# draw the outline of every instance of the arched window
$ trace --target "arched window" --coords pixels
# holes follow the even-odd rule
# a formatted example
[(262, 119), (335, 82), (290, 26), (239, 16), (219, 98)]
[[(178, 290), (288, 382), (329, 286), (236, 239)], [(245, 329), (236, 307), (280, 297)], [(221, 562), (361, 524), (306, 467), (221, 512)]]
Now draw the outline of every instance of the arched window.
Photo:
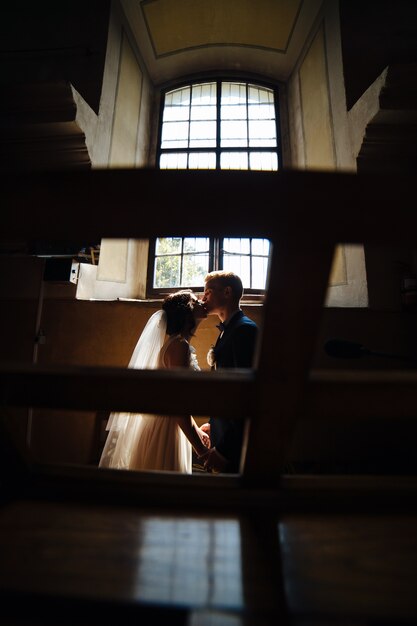
[[(162, 169), (208, 169), (277, 171), (281, 165), (277, 101), (276, 89), (251, 82), (224, 80), (214, 80), (189, 84), (164, 92), (162, 102), (157, 166)], [(173, 236), (151, 240), (148, 288), (148, 295), (154, 295), (182, 287), (189, 287), (197, 290), (203, 287), (205, 274), (214, 269), (226, 269), (234, 271), (241, 276), (247, 294), (262, 294), (265, 289), (270, 249), (269, 241), (265, 239), (247, 238), (188, 238)]]
[(278, 118), (275, 93), (273, 89), (247, 82), (235, 81), (213, 81), (186, 85), (173, 90), (167, 91), (164, 95), (161, 120), (161, 132), (158, 165), (161, 169), (218, 169), (263, 170), (273, 171), (279, 169), (279, 137), (277, 125)]

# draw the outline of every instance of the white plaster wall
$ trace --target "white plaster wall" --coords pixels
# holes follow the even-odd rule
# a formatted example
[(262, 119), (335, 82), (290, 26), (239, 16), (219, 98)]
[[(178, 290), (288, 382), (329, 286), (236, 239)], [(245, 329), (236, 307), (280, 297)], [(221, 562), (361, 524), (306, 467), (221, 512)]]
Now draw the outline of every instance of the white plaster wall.
[[(129, 26), (120, 7), (116, 3), (112, 3), (112, 10), (110, 16), (103, 82), (100, 102), (99, 115), (94, 112), (75, 89), (73, 88), (74, 99), (77, 105), (77, 122), (86, 136), (86, 142), (93, 168), (104, 168), (109, 166), (110, 161), (111, 145), (120, 62), (122, 32), (129, 33)], [(153, 92), (153, 86), (137, 47), (133, 43), (133, 37), (129, 37), (130, 43), (133, 47), (136, 59), (142, 75), (142, 89), (135, 161), (132, 165), (136, 167), (146, 167), (148, 163)]]
[[(303, 107), (308, 107), (308, 101), (302, 102), (300, 69), (320, 29), (324, 28), (324, 49), (327, 77), (325, 88), (328, 94), (328, 108), (333, 146), (332, 164), (329, 163), (331, 169), (338, 171), (356, 172), (356, 154), (352, 145), (353, 134), (352, 122), (347, 113), (343, 71), (339, 14), (338, 3), (333, 0), (325, 0), (296, 66), (288, 82), (288, 115), (290, 134), (289, 144), (291, 151), (289, 167), (296, 169), (314, 168), (314, 163), (307, 162), (306, 138), (303, 125)], [(368, 307), (368, 297), (365, 260), (363, 246), (352, 246), (347, 242), (340, 242), (343, 246), (344, 272), (346, 276), (345, 284), (329, 285), (325, 304), (329, 306), (346, 307)], [(312, 199), (313, 206), (320, 206), (320, 198)], [(311, 149), (308, 154), (315, 154)]]
[(348, 113), (348, 118), (350, 138), (354, 157), (356, 160), (362, 145), (367, 125), (379, 111), (379, 95), (385, 83), (388, 69), (386, 67), (381, 74), (374, 82), (364, 93), (351, 109)]
[[(73, 89), (74, 99), (77, 105), (77, 121), (84, 133), (93, 168), (105, 168), (117, 165), (120, 160), (120, 154), (117, 162), (112, 162), (112, 135), (114, 127), (118, 89), (118, 84), (122, 50), (126, 50), (126, 46), (122, 47), (123, 37), (128, 37), (138, 66), (137, 71), (140, 76), (141, 88), (141, 98), (138, 107), (139, 120), (134, 130), (136, 145), (132, 156), (125, 156), (130, 160), (124, 163), (132, 167), (145, 167), (149, 165), (149, 150), (154, 89), (145, 66), (133, 39), (130, 35), (130, 29), (120, 5), (114, 1), (111, 9), (102, 91), (98, 116), (94, 112), (75, 89)], [(100, 278), (109, 275), (108, 269), (104, 265), (109, 256), (106, 252), (106, 247), (114, 254), (114, 243), (104, 239), (101, 243), (101, 251), (99, 267), (82, 264), (77, 287), (77, 299), (104, 299), (109, 300), (121, 298), (144, 298), (146, 293), (146, 280), (148, 245), (147, 240), (125, 240), (123, 245), (120, 241), (118, 248), (125, 250), (114, 259), (124, 266), (119, 269), (119, 280), (107, 280)]]

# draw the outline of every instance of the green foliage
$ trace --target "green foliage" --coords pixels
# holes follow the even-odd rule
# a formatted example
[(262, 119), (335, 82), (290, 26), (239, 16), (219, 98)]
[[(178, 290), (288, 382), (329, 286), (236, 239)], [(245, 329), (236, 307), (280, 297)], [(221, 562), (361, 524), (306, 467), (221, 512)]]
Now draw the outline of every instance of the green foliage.
[(181, 237), (174, 238), (159, 238), (157, 241), (157, 252), (158, 256), (155, 261), (155, 269), (154, 286), (157, 288), (174, 288), (198, 286), (204, 284), (204, 278), (208, 270), (208, 254), (188, 254), (196, 249), (190, 242), (185, 241), (184, 252), (189, 252), (183, 258), (184, 262), (182, 270), (182, 282), (181, 278)]

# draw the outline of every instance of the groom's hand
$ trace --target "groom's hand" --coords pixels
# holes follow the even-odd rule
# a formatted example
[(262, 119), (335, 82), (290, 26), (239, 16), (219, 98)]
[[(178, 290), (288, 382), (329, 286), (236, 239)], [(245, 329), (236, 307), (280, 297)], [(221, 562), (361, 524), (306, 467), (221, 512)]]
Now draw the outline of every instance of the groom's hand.
[(204, 464), (205, 469), (209, 472), (220, 473), (226, 469), (228, 464), (228, 460), (213, 447), (210, 451)]

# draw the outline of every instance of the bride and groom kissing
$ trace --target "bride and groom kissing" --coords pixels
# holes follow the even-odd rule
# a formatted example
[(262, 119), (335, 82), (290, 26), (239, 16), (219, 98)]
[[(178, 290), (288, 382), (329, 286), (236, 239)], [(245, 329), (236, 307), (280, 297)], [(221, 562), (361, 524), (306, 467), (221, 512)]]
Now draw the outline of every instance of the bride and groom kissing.
[[(181, 290), (169, 295), (165, 298), (161, 309), (152, 315), (145, 327), (134, 350), (129, 363), (129, 368), (148, 369), (185, 367), (200, 371), (194, 347), (189, 344), (199, 323), (209, 315), (217, 315), (220, 321), (217, 342), (208, 353), (208, 362), (212, 369), (237, 368), (252, 368), (258, 329), (254, 321), (247, 317), (239, 307), (243, 292), (242, 280), (235, 273), (226, 271), (213, 271), (205, 276), (205, 291), (200, 301), (191, 290)], [(98, 466), (122, 469), (171, 471), (192, 473), (193, 450), (205, 471), (219, 473), (238, 473), (243, 442), (244, 420), (233, 420), (214, 416), (205, 424), (199, 427), (192, 416), (174, 417), (136, 413), (119, 412), (111, 413), (107, 426), (109, 431)]]

